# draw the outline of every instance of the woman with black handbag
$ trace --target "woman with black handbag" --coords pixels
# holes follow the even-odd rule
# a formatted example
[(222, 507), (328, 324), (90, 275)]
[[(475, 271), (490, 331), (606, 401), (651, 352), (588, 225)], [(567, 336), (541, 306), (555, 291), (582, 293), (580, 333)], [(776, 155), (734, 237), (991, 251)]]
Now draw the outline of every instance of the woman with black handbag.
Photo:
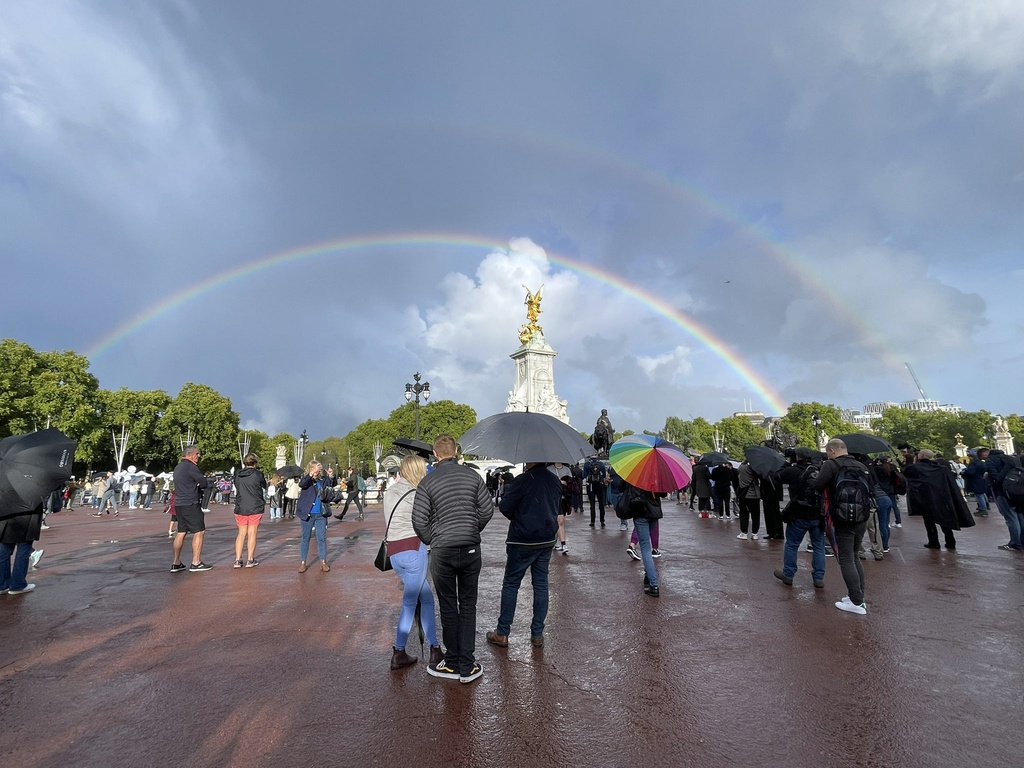
[(412, 513), (416, 487), (426, 474), (426, 462), (421, 456), (413, 454), (404, 457), (400, 465), (399, 476), (387, 486), (384, 498), (384, 509), (388, 520), (385, 539), (392, 568), (404, 584), (402, 603), (390, 667), (395, 670), (414, 665), (418, 659), (406, 652), (406, 645), (417, 614), (422, 632), (421, 645), (425, 636), (430, 645), (430, 664), (437, 664), (444, 659), (437, 637), (434, 596), (427, 578), (428, 555), (426, 545), (417, 537), (412, 524)]

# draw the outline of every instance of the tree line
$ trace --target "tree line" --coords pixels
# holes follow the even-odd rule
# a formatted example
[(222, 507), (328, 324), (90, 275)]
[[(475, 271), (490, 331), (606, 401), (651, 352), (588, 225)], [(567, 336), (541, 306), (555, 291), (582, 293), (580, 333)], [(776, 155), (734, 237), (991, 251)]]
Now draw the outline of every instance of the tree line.
[[(247, 437), (250, 451), (258, 455), (264, 472), (274, 469), (277, 445), (285, 445), (289, 464), (299, 437), (286, 432), (270, 435), (257, 430), (244, 431), (230, 400), (205, 384), (186, 383), (174, 398), (162, 390), (104, 390), (89, 370), (88, 358), (71, 351), (37, 351), (25, 344), (7, 338), (0, 343), (0, 438), (53, 425), (78, 442), (75, 473), (115, 467), (113, 433), (119, 435), (123, 426), (128, 436), (125, 462), (154, 473), (170, 469), (177, 463), (183, 441), (190, 434), (203, 451), (203, 468), (223, 471), (240, 464), (240, 441)], [(987, 411), (952, 413), (911, 411), (891, 407), (874, 424), (874, 431), (896, 446), (903, 443), (953, 456), (958, 434), (967, 446), (992, 445), (993, 415)], [(414, 436), (416, 403), (404, 403), (385, 418), (364, 421), (344, 436), (309, 442), (304, 448), (305, 461), (315, 458), (339, 468), (354, 466), (367, 473), (374, 468), (374, 445), (380, 443), (387, 454), (395, 438)], [(764, 428), (739, 415), (711, 422), (701, 417), (686, 420), (670, 415), (659, 434), (687, 450), (699, 453), (715, 449), (715, 437), (733, 457), (742, 457), (744, 447), (759, 444), (768, 437)], [(795, 435), (800, 445), (816, 445), (813, 414), (821, 418), (821, 428), (830, 436), (860, 430), (842, 419), (842, 410), (835, 405), (812, 402), (792, 404), (776, 429)], [(473, 408), (447, 399), (420, 406), (421, 438), (430, 443), (440, 433), (461, 435), (478, 420)], [(1014, 413), (1005, 418), (1018, 447), (1024, 444), (1024, 421)]]
[[(906, 443), (916, 449), (929, 449), (948, 457), (954, 456), (958, 440), (968, 447), (994, 446), (993, 429), (994, 415), (988, 411), (952, 413), (939, 411), (923, 412), (894, 407), (885, 410), (879, 419), (873, 421), (872, 432), (886, 439), (895, 447)], [(754, 424), (745, 417), (733, 416), (711, 423), (700, 417), (688, 420), (672, 417), (667, 418), (661, 435), (685, 449), (698, 453), (714, 450), (716, 430), (719, 439), (732, 457), (742, 457), (744, 447), (762, 443), (769, 437), (764, 427)], [(821, 419), (821, 429), (829, 436), (862, 431), (858, 426), (844, 420), (841, 408), (831, 404), (809, 402), (792, 404), (783, 418), (778, 421), (776, 429), (795, 436), (799, 445), (813, 446), (817, 444), (815, 427), (811, 419), (816, 415)], [(1006, 419), (1008, 428), (1018, 448), (1024, 447), (1024, 419), (1012, 413)]]
[[(54, 426), (79, 443), (74, 469), (79, 476), (90, 470), (104, 470), (116, 467), (114, 435), (128, 434), (124, 463), (154, 473), (171, 469), (179, 460), (182, 444), (189, 437), (202, 448), (204, 470), (223, 471), (240, 464), (240, 443), (247, 438), (250, 451), (260, 457), (260, 469), (269, 473), (274, 468), (277, 445), (285, 445), (288, 464), (293, 462), (298, 436), (282, 432), (272, 436), (257, 430), (241, 431), (241, 418), (229, 399), (205, 384), (186, 383), (174, 398), (164, 390), (102, 390), (96, 377), (89, 372), (89, 359), (72, 351), (37, 351), (26, 344), (10, 339), (0, 340), (0, 438)], [(375, 442), (382, 444), (384, 453), (389, 453), (394, 439), (414, 435), (415, 403), (405, 403), (383, 419), (366, 420), (345, 436), (310, 442), (304, 446), (304, 461), (316, 458), (340, 468), (352, 466), (372, 472)], [(460, 435), (477, 421), (473, 408), (444, 399), (420, 406), (421, 437), (428, 442), (442, 432)]]

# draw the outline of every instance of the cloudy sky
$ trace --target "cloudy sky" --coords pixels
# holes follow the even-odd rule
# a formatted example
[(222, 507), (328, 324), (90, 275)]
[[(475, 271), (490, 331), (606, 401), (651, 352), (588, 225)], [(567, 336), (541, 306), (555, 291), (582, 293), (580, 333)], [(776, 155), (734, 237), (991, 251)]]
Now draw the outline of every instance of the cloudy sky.
[(47, 2), (8, 1), (0, 17), (0, 250), (5, 271), (0, 333), (41, 349), (73, 349), (88, 355), (102, 387), (177, 391), (186, 381), (206, 382), (230, 397), (248, 427), (337, 436), (402, 404), (404, 385), (419, 370), (437, 397), (471, 404), (481, 417), (505, 408), (525, 291), (545, 285), (541, 325), (557, 356), (554, 385), (576, 427), (590, 431), (602, 407), (618, 429), (659, 429), (668, 415), (716, 419), (747, 407), (774, 413), (790, 402), (814, 399), (848, 407), (918, 395), (903, 362), (911, 361), (929, 397), (975, 409), (1020, 413), (1024, 361), (1020, 304), (1024, 279), (1024, 7), (1018, 0), (895, 0), (840, 3), (666, 0), (489, 3), (435, 2)]

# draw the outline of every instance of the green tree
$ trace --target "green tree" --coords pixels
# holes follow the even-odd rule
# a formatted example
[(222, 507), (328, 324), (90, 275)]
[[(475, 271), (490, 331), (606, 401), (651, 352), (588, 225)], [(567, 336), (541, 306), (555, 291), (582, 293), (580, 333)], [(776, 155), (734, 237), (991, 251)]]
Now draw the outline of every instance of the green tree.
[(816, 402), (807, 403), (792, 403), (786, 414), (779, 422), (779, 428), (783, 431), (796, 434), (800, 445), (813, 447), (817, 447), (817, 437), (812, 421), (813, 416), (817, 415), (822, 421), (821, 429), (830, 437), (840, 434), (862, 431), (855, 425), (843, 420), (841, 409), (831, 404), (827, 405)]
[(0, 437), (24, 433), (50, 425), (59, 428), (70, 437), (79, 441), (95, 427), (98, 404), (98, 380), (88, 372), (89, 363), (85, 357), (69, 351), (38, 352), (28, 345), (5, 338), (0, 344)]
[[(420, 407), (420, 440), (430, 443), (440, 434), (450, 434), (457, 439), (478, 421), (476, 413), (470, 406), (456, 403), (450, 400), (439, 400)], [(415, 403), (407, 403), (392, 411), (387, 419), (394, 431), (394, 437), (407, 437), (411, 438), (415, 436)]]
[(984, 434), (990, 430), (993, 419), (987, 411), (967, 412), (956, 414), (939, 411), (913, 411), (893, 407), (885, 410), (880, 418), (874, 422), (873, 429), (880, 436), (885, 438), (895, 447), (902, 444), (908, 444), (916, 449), (928, 449), (941, 453), (945, 456), (953, 456), (955, 452), (956, 434), (960, 434), (968, 447), (988, 444)]
[(746, 447), (762, 443), (766, 438), (764, 428), (753, 424), (748, 418), (734, 416), (721, 419), (717, 424), (725, 448), (731, 458), (741, 461)]
[(183, 386), (180, 392), (168, 406), (157, 427), (157, 437), (169, 461), (174, 461), (180, 453), (180, 439), (191, 430), (202, 454), (201, 467), (205, 470), (225, 470), (238, 464), (238, 452), (239, 416), (232, 408), (230, 400), (206, 385), (189, 382)]
[(666, 420), (662, 436), (684, 450), (696, 453), (703, 453), (714, 449), (714, 435), (715, 427), (705, 419), (701, 417), (691, 420), (684, 420), (670, 415)]
[(391, 450), (394, 439), (403, 435), (398, 432), (389, 419), (365, 420), (345, 436), (342, 450), (351, 451), (352, 464), (366, 474), (375, 473), (374, 444), (378, 442), (382, 444), (385, 455)]
[(157, 432), (161, 419), (171, 402), (170, 396), (162, 390), (138, 391), (122, 388), (115, 391), (101, 391), (101, 398), (103, 415), (100, 419), (104, 425), (99, 427), (100, 437), (97, 441), (102, 458), (113, 458), (113, 440), (111, 432), (120, 435), (122, 424), (129, 436), (126, 453), (126, 464), (133, 464), (149, 471), (170, 469), (174, 464), (175, 457), (167, 455), (166, 447)]

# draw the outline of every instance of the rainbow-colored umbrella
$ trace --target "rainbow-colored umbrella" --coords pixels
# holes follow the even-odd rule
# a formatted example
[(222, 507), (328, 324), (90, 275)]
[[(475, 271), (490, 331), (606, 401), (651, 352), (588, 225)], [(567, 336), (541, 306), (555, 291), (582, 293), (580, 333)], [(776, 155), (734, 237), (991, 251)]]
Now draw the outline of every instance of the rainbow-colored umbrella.
[(630, 484), (647, 491), (669, 493), (683, 488), (689, 484), (692, 473), (690, 458), (674, 444), (655, 436), (646, 434), (633, 434), (614, 442), (609, 451), (609, 460), (616, 473)]

